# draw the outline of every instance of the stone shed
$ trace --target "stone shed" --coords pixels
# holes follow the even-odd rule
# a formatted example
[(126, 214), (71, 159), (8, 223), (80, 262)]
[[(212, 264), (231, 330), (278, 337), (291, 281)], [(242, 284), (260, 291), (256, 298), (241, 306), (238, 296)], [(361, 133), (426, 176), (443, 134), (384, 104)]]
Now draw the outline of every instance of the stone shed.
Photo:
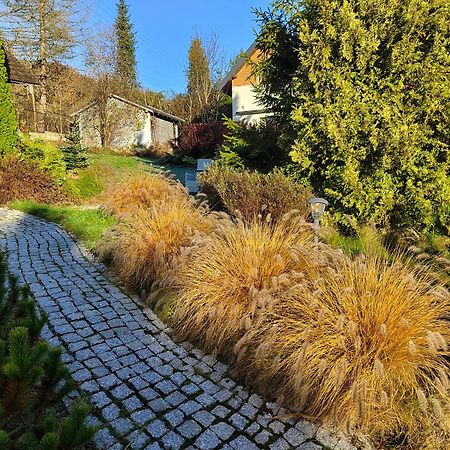
[(98, 102), (93, 102), (70, 115), (75, 118), (79, 128), (82, 145), (93, 148), (104, 145), (113, 148), (129, 148), (133, 146), (148, 148), (157, 144), (164, 144), (178, 140), (179, 125), (184, 121), (180, 118), (152, 107), (142, 105), (116, 95), (110, 95), (101, 109)]

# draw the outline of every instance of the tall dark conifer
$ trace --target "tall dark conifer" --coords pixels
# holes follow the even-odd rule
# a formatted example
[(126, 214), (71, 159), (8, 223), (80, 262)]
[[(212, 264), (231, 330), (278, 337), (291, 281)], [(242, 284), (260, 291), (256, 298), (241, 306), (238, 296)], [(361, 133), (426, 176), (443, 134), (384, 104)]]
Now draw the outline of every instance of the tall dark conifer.
[(18, 126), (15, 111), (12, 102), (9, 87), (7, 83), (7, 73), (5, 55), (2, 45), (2, 41), (0, 39), (0, 156), (13, 151), (17, 142), (17, 136)]
[(135, 34), (133, 30), (133, 25), (130, 20), (129, 7), (125, 2), (125, 0), (119, 0), (117, 7), (117, 15), (115, 23), (115, 30), (117, 41), (116, 70), (117, 76), (128, 84), (133, 85), (137, 84), (136, 69), (136, 41)]

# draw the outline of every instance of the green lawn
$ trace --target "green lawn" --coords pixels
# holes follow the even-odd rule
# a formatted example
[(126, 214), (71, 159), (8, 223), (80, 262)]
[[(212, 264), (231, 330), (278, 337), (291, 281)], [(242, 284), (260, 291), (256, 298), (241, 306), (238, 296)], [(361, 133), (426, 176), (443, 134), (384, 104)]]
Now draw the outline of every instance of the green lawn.
[(70, 196), (79, 201), (84, 201), (89, 200), (100, 194), (111, 184), (118, 182), (126, 175), (146, 171), (150, 171), (159, 170), (151, 164), (148, 164), (138, 157), (119, 155), (105, 150), (105, 151), (89, 154), (89, 167), (79, 170), (74, 174), (69, 175), (62, 187)]
[(109, 227), (115, 223), (115, 219), (104, 213), (99, 209), (85, 209), (75, 206), (58, 206), (36, 203), (29, 201), (15, 201), (8, 206), (58, 224), (81, 241), (87, 248), (91, 250)]

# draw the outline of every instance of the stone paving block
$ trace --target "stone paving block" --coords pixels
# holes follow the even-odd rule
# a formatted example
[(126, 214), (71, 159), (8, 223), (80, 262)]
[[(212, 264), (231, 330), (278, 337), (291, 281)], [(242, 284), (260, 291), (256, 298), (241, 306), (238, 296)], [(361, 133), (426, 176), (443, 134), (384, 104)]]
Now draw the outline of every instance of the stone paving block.
[(109, 374), (99, 379), (98, 380), (99, 385), (104, 389), (109, 389), (121, 383), (121, 382), (117, 376), (113, 374)]
[(159, 397), (159, 394), (153, 389), (149, 387), (150, 388), (142, 389), (144, 390), (139, 390), (139, 394), (143, 397), (148, 401), (150, 401)]
[(183, 411), (186, 415), (192, 415), (196, 412), (202, 409), (202, 405), (193, 400), (190, 400), (180, 405), (179, 409)]
[(156, 417), (154, 413), (148, 409), (144, 409), (142, 410), (133, 412), (131, 415), (131, 419), (136, 423), (141, 426), (145, 425)]
[(211, 430), (206, 430), (196, 439), (195, 444), (196, 447), (202, 450), (209, 450), (219, 448), (221, 448), (221, 441), (218, 436), (214, 434)]
[(116, 438), (112, 435), (108, 429), (105, 428), (101, 430), (95, 435), (94, 441), (100, 450), (101, 449), (106, 449), (111, 446), (117, 442)]
[(163, 450), (163, 448), (156, 442), (154, 442), (146, 447), (145, 446), (145, 450)]
[(190, 384), (186, 384), (181, 387), (181, 390), (189, 396), (195, 395), (201, 391), (199, 387), (193, 383), (188, 383)]
[(172, 393), (167, 397), (165, 398), (166, 402), (170, 404), (171, 406), (175, 407), (186, 401), (187, 401), (187, 397), (180, 392), (178, 391)]
[(274, 443), (269, 446), (270, 450), (289, 450), (291, 447), (287, 441), (282, 438), (278, 438)]
[(203, 393), (196, 397), (195, 401), (199, 403), (204, 407), (208, 407), (216, 403), (217, 403), (217, 401), (214, 397), (207, 393)]
[(144, 432), (140, 430), (136, 430), (128, 435), (126, 439), (128, 443), (129, 449), (134, 450), (140, 450), (147, 444), (148, 444), (151, 438)]
[(255, 440), (258, 444), (263, 445), (269, 440), (271, 435), (267, 430), (263, 430), (255, 436)]
[(146, 427), (146, 429), (150, 434), (153, 438), (159, 438), (163, 436), (168, 430), (164, 423), (161, 420), (157, 419), (153, 421)]
[(222, 405), (217, 405), (211, 412), (212, 414), (221, 418), (225, 418), (231, 412), (230, 409), (229, 409)]
[(131, 378), (128, 380), (136, 389), (137, 390), (141, 390), (148, 386), (148, 383), (144, 380), (138, 376), (134, 376), (136, 377)]
[(119, 417), (120, 415), (120, 410), (117, 405), (113, 404), (109, 404), (111, 405), (105, 407), (101, 409), (101, 413), (106, 420), (106, 421), (110, 422)]
[[(182, 423), (185, 419), (185, 416), (181, 411), (177, 410), (172, 410), (164, 415), (164, 418), (170, 423), (172, 427), (176, 427)], [(199, 412), (195, 414), (199, 414), (201, 412)]]
[(298, 447), (298, 450), (322, 450), (322, 447), (312, 442), (308, 442), (303, 444)]
[(121, 384), (113, 389), (112, 388), (111, 394), (116, 398), (120, 400), (122, 400), (126, 398), (132, 394), (132, 392), (126, 385), (122, 384)]
[(285, 439), (293, 446), (298, 446), (308, 440), (308, 436), (295, 428), (289, 428), (283, 435), (284, 439)]
[(155, 385), (155, 388), (160, 391), (164, 393), (163, 394), (167, 395), (176, 390), (177, 388), (177, 386), (169, 380), (163, 380)]
[(201, 411), (196, 412), (193, 416), (197, 422), (198, 422), (205, 427), (208, 428), (216, 419), (209, 411), (203, 410), (199, 410)]
[(237, 430), (242, 431), (244, 430), (248, 423), (248, 420), (242, 416), (238, 413), (234, 413), (230, 418), (230, 421)]
[(223, 441), (225, 441), (231, 437), (235, 430), (233, 427), (228, 424), (224, 422), (220, 422), (218, 423), (213, 425), (209, 428)]
[(92, 403), (99, 408), (102, 408), (107, 405), (111, 403), (111, 401), (106, 394), (102, 391), (95, 394), (90, 397), (90, 399), (91, 403)]
[(160, 413), (168, 410), (172, 407), (162, 398), (159, 398), (159, 397), (147, 403), (147, 405), (150, 409), (156, 413)]
[(113, 428), (118, 433), (122, 436), (126, 435), (129, 431), (133, 429), (133, 424), (130, 419), (124, 418), (118, 418), (111, 422), (112, 429)]
[(91, 381), (87, 381), (81, 384), (81, 388), (82, 390), (91, 394), (98, 392), (100, 389), (100, 387), (96, 381), (90, 380)]
[(261, 428), (259, 424), (255, 422), (254, 422), (245, 430), (246, 434), (247, 434), (252, 436), (258, 432)]
[(229, 445), (233, 448), (237, 450), (259, 450), (258, 446), (257, 446), (244, 436), (239, 436), (230, 442)]
[(188, 439), (192, 439), (198, 435), (201, 431), (201, 427), (194, 421), (192, 420), (188, 420), (184, 422), (176, 429), (183, 436)]
[(283, 423), (280, 421), (276, 420), (269, 424), (269, 426), (276, 434), (280, 434), (284, 432), (285, 427)]
[(250, 419), (254, 419), (258, 413), (258, 409), (251, 405), (247, 403), (246, 403), (241, 407), (240, 412), (240, 414)]
[(143, 406), (140, 400), (134, 395), (129, 398), (123, 401), (123, 404), (126, 410), (130, 413), (137, 410)]
[(185, 441), (182, 437), (173, 431), (169, 431), (166, 435), (165, 434), (161, 440), (161, 441), (164, 447), (164, 448), (174, 450), (180, 449), (183, 445)]

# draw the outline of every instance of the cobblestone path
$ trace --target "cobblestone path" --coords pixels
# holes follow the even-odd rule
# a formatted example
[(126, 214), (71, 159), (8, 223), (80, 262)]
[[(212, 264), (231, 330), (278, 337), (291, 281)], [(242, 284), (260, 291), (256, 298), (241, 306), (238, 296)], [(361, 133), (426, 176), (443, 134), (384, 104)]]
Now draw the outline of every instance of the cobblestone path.
[(49, 324), (44, 333), (45, 339), (64, 348), (64, 358), (73, 376), (94, 407), (93, 422), (101, 422), (105, 427), (95, 436), (98, 449), (174, 449), (183, 448), (214, 449), (283, 449), (318, 450), (322, 448), (349, 449), (354, 448), (343, 440), (332, 436), (325, 430), (305, 421), (280, 420), (275, 416), (287, 413), (274, 404), (266, 402), (259, 396), (250, 392), (227, 377), (227, 366), (186, 343), (176, 344), (170, 338), (165, 327), (150, 309), (142, 309), (132, 298), (125, 294), (104, 275), (104, 267), (94, 262), (80, 246), (59, 227), (16, 211), (0, 209), (0, 247), (7, 250), (10, 270), (29, 285), (40, 306), (49, 315)]

